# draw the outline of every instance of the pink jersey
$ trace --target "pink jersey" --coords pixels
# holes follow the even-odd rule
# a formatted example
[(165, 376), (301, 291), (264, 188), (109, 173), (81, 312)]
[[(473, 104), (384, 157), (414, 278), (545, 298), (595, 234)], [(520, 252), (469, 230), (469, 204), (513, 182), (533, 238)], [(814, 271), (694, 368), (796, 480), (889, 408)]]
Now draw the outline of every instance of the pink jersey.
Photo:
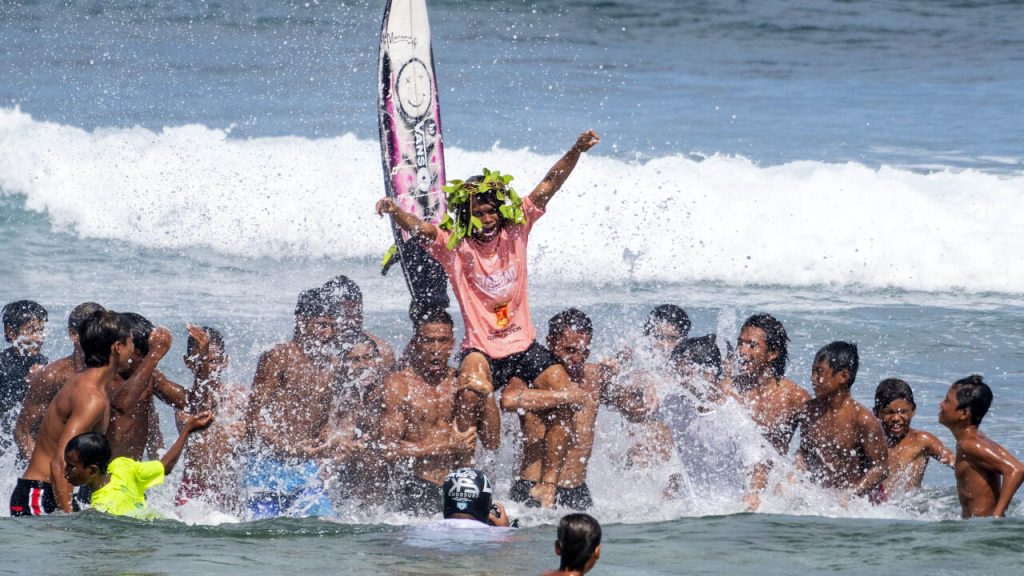
[(536, 331), (531, 321), (528, 303), (527, 276), (527, 239), (532, 226), (544, 213), (526, 197), (522, 203), (526, 223), (519, 225), (505, 225), (491, 242), (483, 243), (466, 238), (451, 251), (445, 247), (451, 233), (439, 229), (435, 241), (425, 247), (447, 272), (464, 319), (465, 337), (462, 343), (462, 349), (476, 348), (496, 360), (515, 353), (525, 351), (536, 338)]

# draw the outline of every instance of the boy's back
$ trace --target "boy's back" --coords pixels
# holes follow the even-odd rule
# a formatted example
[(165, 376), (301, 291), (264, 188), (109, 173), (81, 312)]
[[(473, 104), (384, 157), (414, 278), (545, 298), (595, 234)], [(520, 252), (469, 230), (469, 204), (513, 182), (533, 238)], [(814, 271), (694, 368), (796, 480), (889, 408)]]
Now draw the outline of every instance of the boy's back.
[(164, 464), (160, 461), (152, 461), (140, 462), (123, 457), (112, 459), (107, 467), (107, 472), (110, 476), (110, 481), (92, 493), (92, 505), (94, 509), (114, 515), (148, 516), (153, 514), (146, 512), (145, 490), (163, 483), (165, 475)]

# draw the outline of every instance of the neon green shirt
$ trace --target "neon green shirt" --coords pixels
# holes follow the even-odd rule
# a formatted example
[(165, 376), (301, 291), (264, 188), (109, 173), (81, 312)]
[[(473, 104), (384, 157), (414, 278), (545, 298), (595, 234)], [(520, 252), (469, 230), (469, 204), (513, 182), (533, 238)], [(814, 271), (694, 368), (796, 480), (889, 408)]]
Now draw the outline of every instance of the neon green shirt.
[(108, 464), (107, 471), (111, 478), (107, 484), (94, 491), (90, 500), (94, 509), (114, 515), (126, 515), (138, 517), (151, 517), (156, 515), (147, 511), (144, 491), (149, 488), (164, 483), (164, 469), (161, 461), (138, 462), (124, 457), (117, 457)]

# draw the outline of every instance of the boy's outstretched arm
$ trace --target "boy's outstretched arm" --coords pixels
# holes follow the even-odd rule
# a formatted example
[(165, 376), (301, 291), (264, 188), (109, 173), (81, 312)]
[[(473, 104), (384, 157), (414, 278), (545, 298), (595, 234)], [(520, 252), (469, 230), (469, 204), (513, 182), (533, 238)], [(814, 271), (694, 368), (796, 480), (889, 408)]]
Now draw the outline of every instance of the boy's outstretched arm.
[(413, 214), (402, 210), (394, 200), (390, 198), (383, 198), (376, 203), (375, 211), (379, 215), (388, 215), (403, 230), (413, 235), (432, 241), (436, 239), (438, 228), (432, 224), (424, 221)]
[(213, 421), (213, 416), (212, 412), (208, 411), (199, 414), (186, 416), (179, 437), (160, 460), (163, 466), (165, 475), (170, 474), (179, 459), (189, 435), (195, 431), (207, 428)]
[(600, 137), (592, 130), (588, 130), (580, 135), (574, 144), (549, 170), (544, 178), (529, 195), (531, 202), (542, 211), (546, 210), (546, 205), (564, 183), (575, 167), (581, 154), (587, 151), (600, 142)]
[(960, 442), (959, 447), (967, 458), (978, 464), (982, 468), (998, 471), (1002, 476), (1002, 483), (999, 493), (999, 497), (992, 515), (996, 517), (1004, 517), (1010, 502), (1024, 480), (1024, 465), (1004, 448), (989, 439)]

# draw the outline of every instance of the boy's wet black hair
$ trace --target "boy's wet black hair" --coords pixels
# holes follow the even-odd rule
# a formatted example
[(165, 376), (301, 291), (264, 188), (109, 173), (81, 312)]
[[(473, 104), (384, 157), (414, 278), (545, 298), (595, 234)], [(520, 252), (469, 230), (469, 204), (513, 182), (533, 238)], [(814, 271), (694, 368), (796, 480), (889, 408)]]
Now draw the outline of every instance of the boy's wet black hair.
[(981, 375), (975, 374), (957, 381), (952, 385), (955, 391), (957, 402), (957, 409), (969, 409), (972, 425), (979, 425), (989, 409), (993, 400), (993, 394), (990, 388), (983, 380)]
[(765, 332), (765, 342), (769, 352), (778, 352), (777, 357), (772, 361), (771, 366), (774, 377), (780, 378), (784, 377), (788, 359), (788, 346), (789, 338), (783, 325), (779, 320), (768, 314), (762, 313), (750, 316), (744, 323), (740, 330), (750, 327), (757, 328)]
[(3, 308), (1, 314), (5, 337), (8, 342), (13, 342), (13, 339), (9, 336), (8, 332), (12, 332), (16, 334), (25, 324), (34, 320), (40, 320), (45, 323), (48, 319), (48, 312), (43, 306), (36, 302), (31, 300), (20, 300), (6, 304)]
[[(207, 326), (202, 326), (201, 329), (208, 334), (210, 346), (218, 346), (223, 350), (225, 346), (224, 339), (220, 331), (215, 328)], [(197, 341), (189, 334), (186, 344), (186, 355), (191, 356), (195, 355), (198, 351), (196, 349), (198, 345)]]
[(300, 318), (310, 318), (327, 317), (332, 316), (329, 298), (326, 290), (323, 287), (305, 290), (299, 294), (295, 310), (295, 315)]
[(346, 348), (344, 348), (342, 356), (344, 358), (356, 346), (363, 344), (368, 345), (373, 350), (374, 354), (380, 357), (380, 352), (379, 347), (375, 341), (363, 331), (355, 336), (352, 342), (348, 343)]
[(65, 455), (72, 453), (77, 454), (79, 462), (84, 467), (96, 465), (100, 474), (105, 474), (112, 456), (111, 446), (107, 437), (103, 434), (95, 432), (87, 432), (74, 437), (67, 443), (64, 451)]
[(597, 547), (601, 544), (602, 530), (598, 521), (587, 513), (573, 513), (562, 517), (559, 523), (557, 531), (557, 541), (560, 551), (560, 571), (582, 571), (595, 552)]
[(671, 304), (664, 304), (656, 307), (649, 313), (644, 322), (643, 329), (643, 336), (649, 336), (654, 330), (658, 324), (667, 323), (677, 328), (681, 340), (687, 338), (691, 326), (691, 322), (686, 312), (681, 307)]
[(670, 357), (673, 363), (690, 362), (704, 369), (713, 370), (718, 378), (722, 377), (723, 369), (721, 352), (716, 342), (716, 334), (709, 334), (701, 337), (689, 338), (678, 344), (673, 350)]
[(83, 322), (90, 317), (97, 311), (102, 311), (106, 309), (103, 306), (94, 302), (85, 302), (76, 306), (70, 313), (68, 319), (68, 330), (77, 334)]
[(337, 302), (354, 302), (363, 303), (363, 295), (361, 289), (355, 282), (345, 275), (337, 275), (326, 282), (322, 287), (328, 300), (332, 305)]
[(859, 366), (859, 359), (858, 350), (856, 344), (842, 341), (835, 341), (825, 346), (817, 352), (814, 358), (815, 364), (823, 360), (827, 361), (830, 368), (834, 373), (844, 370), (848, 371), (849, 377), (847, 384), (848, 388), (852, 386), (855, 380)]
[(127, 343), (128, 339), (132, 337), (132, 326), (128, 319), (123, 315), (113, 311), (104, 310), (94, 312), (92, 316), (85, 320), (79, 329), (79, 342), (83, 352), (85, 365), (89, 367), (101, 367), (108, 364), (112, 345), (118, 342)]
[(557, 314), (550, 319), (548, 323), (548, 337), (561, 337), (566, 330), (571, 330), (586, 333), (584, 334), (593, 335), (593, 327), (592, 322), (588, 315), (576, 308), (570, 308)]
[(427, 308), (419, 310), (413, 320), (414, 329), (419, 329), (422, 325), (439, 323), (446, 324), (454, 328), (454, 322), (449, 313), (443, 309), (439, 308)]
[(121, 314), (131, 323), (131, 329), (135, 350), (143, 357), (149, 354), (149, 337), (155, 326), (152, 322), (140, 314), (132, 312), (126, 312)]
[(877, 387), (875, 392), (874, 411), (876, 415), (880, 414), (881, 410), (893, 402), (901, 399), (906, 400), (916, 411), (916, 405), (911, 387), (905, 381), (895, 378), (890, 378), (881, 381)]

